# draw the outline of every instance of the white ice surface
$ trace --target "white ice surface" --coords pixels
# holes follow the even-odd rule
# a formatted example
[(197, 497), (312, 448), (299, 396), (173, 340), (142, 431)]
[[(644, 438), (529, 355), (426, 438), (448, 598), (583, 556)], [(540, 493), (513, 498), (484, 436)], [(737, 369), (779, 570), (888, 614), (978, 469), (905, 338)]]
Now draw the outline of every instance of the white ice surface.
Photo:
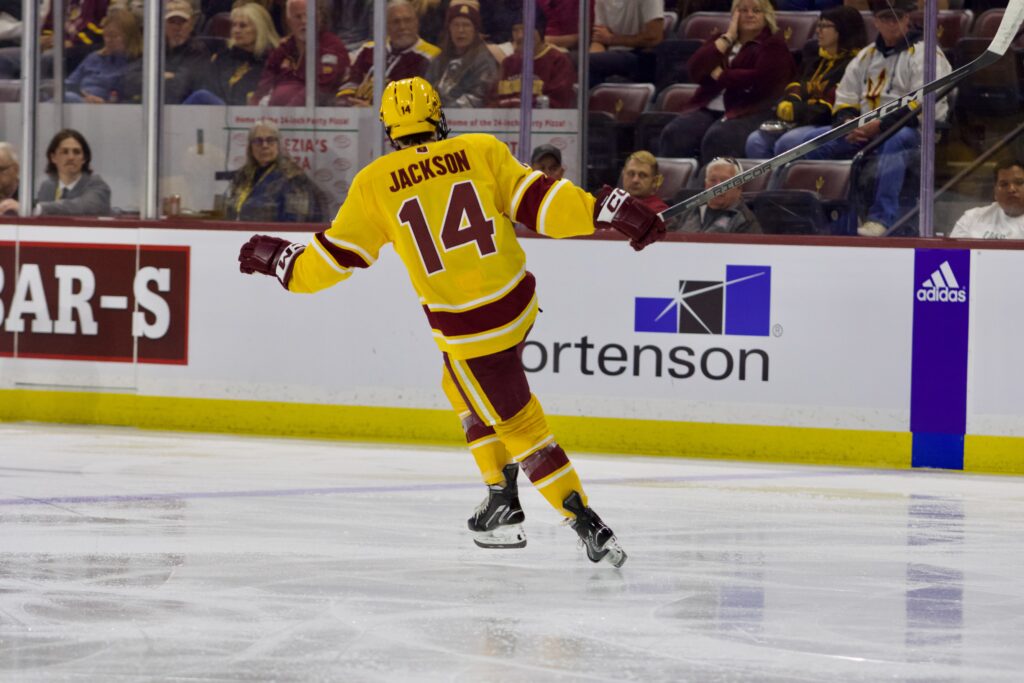
[(621, 570), (587, 562), (573, 535), (521, 476), (529, 544), (524, 550), (482, 550), (473, 546), (464, 521), (483, 495), (471, 457), (461, 450), (157, 433), (124, 429), (0, 424), (0, 680), (9, 681), (822, 681), (1021, 681), (1024, 659), (1024, 479), (916, 471), (900, 472), (571, 454), (595, 508), (615, 530), (630, 559)]

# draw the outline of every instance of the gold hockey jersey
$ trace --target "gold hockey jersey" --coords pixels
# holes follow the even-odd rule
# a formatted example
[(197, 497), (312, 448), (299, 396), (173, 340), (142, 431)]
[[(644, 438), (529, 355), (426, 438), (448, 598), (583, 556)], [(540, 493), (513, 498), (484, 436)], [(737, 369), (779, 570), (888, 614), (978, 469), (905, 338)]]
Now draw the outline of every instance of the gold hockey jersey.
[(367, 268), (377, 260), (382, 245), (392, 243), (407, 270), (441, 350), (458, 359), (473, 358), (510, 348), (522, 341), (535, 319), (538, 309), (533, 276), (525, 269), (525, 255), (517, 241), (512, 220), (546, 236), (563, 237), (593, 233), (594, 197), (565, 180), (553, 181), (517, 161), (504, 143), (490, 135), (468, 134), (397, 151), (377, 159), (356, 175), (346, 199), (329, 229), (314, 236), (306, 250), (297, 257), (288, 289), (294, 292), (315, 292), (348, 278), (355, 268)]

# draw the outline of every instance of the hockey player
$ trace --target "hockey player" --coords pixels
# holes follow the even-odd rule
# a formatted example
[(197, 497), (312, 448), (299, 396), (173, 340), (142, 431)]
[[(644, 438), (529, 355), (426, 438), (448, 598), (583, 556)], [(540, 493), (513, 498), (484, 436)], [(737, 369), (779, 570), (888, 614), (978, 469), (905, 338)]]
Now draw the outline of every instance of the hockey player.
[(467, 523), (480, 547), (525, 547), (526, 541), (516, 483), (519, 466), (549, 503), (568, 520), (581, 539), (590, 560), (621, 566), (626, 557), (611, 530), (590, 507), (577, 473), (552, 434), (537, 398), (531, 393), (520, 358), (520, 348), (538, 313), (534, 276), (525, 269), (525, 258), (511, 223), (517, 221), (540, 234), (555, 237), (589, 234), (596, 228), (615, 228), (626, 235), (637, 250), (663, 237), (665, 229), (660, 217), (622, 191), (605, 187), (597, 199), (565, 180), (555, 181), (517, 161), (504, 143), (487, 134), (469, 134), (447, 139), (448, 129), (438, 94), (426, 80), (416, 77), (387, 84), (379, 114), (395, 152), (377, 159), (358, 173), (332, 225), (305, 245), (256, 234), (240, 249), (241, 272), (274, 275), (291, 292), (313, 292), (335, 284), (375, 262), (381, 247), (390, 241), (407, 269), (443, 357), (442, 387), (461, 420), (466, 437), (489, 493)]

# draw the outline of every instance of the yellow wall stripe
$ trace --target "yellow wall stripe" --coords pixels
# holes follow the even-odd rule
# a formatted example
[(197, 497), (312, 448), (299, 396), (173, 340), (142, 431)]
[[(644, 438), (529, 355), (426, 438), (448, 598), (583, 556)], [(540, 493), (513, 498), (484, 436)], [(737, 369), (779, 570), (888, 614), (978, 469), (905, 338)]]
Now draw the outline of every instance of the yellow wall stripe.
[[(464, 436), (457, 416), (450, 410), (370, 407), (144, 396), (124, 393), (100, 393), (30, 390), (0, 390), (0, 420), (112, 425), (156, 429), (296, 437), (465, 445)], [(751, 461), (909, 469), (911, 460), (911, 433), (897, 432), (675, 422), (548, 415), (548, 421), (559, 442), (571, 457), (574, 451), (744, 460)], [(965, 471), (1024, 475), (1024, 438), (966, 436)]]

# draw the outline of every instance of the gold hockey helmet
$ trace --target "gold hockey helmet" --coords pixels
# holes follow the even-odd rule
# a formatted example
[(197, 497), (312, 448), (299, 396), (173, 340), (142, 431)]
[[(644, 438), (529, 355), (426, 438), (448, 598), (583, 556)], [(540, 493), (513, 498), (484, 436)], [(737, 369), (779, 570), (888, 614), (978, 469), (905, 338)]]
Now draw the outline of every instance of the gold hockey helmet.
[(447, 137), (449, 131), (438, 94), (428, 81), (420, 77), (414, 77), (391, 82), (385, 87), (380, 107), (379, 116), (389, 140), (395, 147), (395, 140), (422, 133), (436, 133), (439, 140)]

